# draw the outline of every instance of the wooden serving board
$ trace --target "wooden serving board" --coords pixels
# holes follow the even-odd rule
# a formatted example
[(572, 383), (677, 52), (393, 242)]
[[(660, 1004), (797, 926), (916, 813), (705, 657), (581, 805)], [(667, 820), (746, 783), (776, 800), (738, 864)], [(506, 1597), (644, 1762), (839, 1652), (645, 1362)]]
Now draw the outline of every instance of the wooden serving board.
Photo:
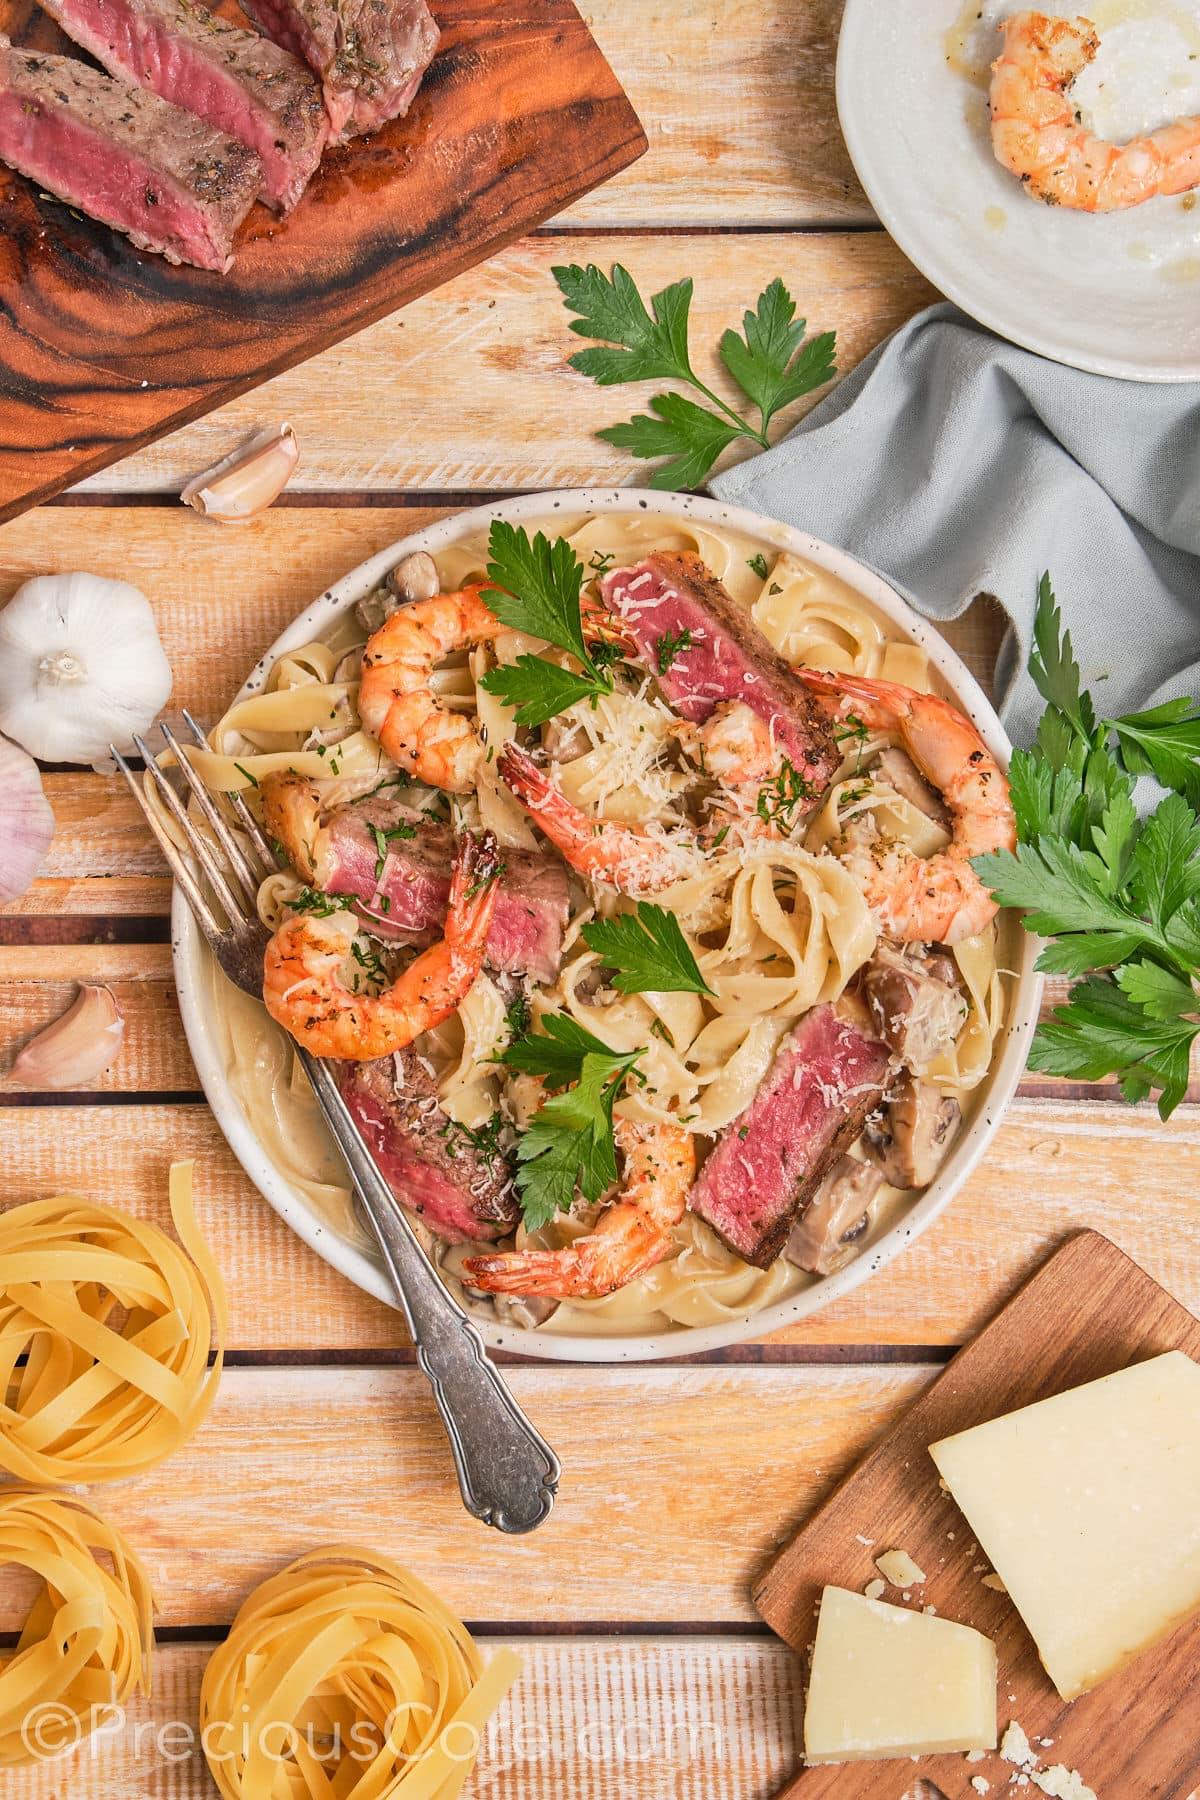
[[(998, 1646), (1000, 1731), (1013, 1719), (1023, 1727), (1045, 1766), (1060, 1763), (1077, 1770), (1101, 1800), (1188, 1800), (1200, 1783), (1200, 1617), (1183, 1626), (1133, 1665), (1069, 1705), (1060, 1700), (1038, 1658), (1034, 1644), (1007, 1596), (981, 1585), (990, 1566), (949, 1494), (942, 1491), (927, 1445), (963, 1429), (1172, 1348), (1200, 1359), (1200, 1323), (1105, 1237), (1083, 1231), (1054, 1254), (848, 1477), (758, 1581), (753, 1598), (765, 1620), (798, 1652), (807, 1653), (813, 1640), (818, 1597), (826, 1583), (859, 1590), (878, 1575), (872, 1558), (890, 1548), (905, 1548), (928, 1577), (908, 1602), (984, 1631)], [(797, 1775), (778, 1800), (902, 1800), (920, 1776), (947, 1800), (977, 1800), (971, 1778), (983, 1776), (997, 1800), (1017, 1771), (997, 1753), (971, 1764), (961, 1755), (817, 1766)], [(1031, 1782), (1020, 1791), (1037, 1800), (1041, 1791)], [(885, 1599), (902, 1603), (898, 1590), (888, 1588)]]
[[(296, 211), (283, 223), (258, 204), (238, 234), (235, 267), (225, 276), (172, 265), (37, 192), (32, 184), (0, 167), (0, 522), (328, 346), (484, 259), (642, 155), (647, 140), (626, 97), (571, 0), (432, 0), (442, 42), (411, 112), (372, 137), (330, 150)], [(31, 0), (2, 0), (0, 23), (16, 43), (69, 53), (75, 49)], [(393, 422), (397, 438), (421, 431), (422, 420), (400, 416)], [(228, 0), (217, 9), (246, 22)]]

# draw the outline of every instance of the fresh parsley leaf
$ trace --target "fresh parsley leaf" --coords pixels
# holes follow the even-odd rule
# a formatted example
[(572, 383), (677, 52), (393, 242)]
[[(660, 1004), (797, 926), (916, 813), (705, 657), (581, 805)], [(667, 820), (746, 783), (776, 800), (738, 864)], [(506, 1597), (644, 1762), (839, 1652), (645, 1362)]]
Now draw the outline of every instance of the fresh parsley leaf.
[[(539, 1110), (518, 1144), (516, 1185), (527, 1227), (535, 1229), (571, 1206), (577, 1189), (589, 1203), (596, 1201), (617, 1177), (612, 1108), (624, 1079), (643, 1052), (613, 1053), (580, 1027), (559, 1037), (560, 1048), (574, 1052), (575, 1084), (550, 1097)], [(550, 1015), (545, 1024), (574, 1026), (574, 1021)], [(583, 1039), (599, 1046), (578, 1054)]]
[(1161, 1089), (1159, 1112), (1165, 1120), (1187, 1093), (1191, 1046), (1200, 1031), (1200, 1020), (1180, 1017), (1161, 1019), (1152, 1015), (1110, 977), (1092, 974), (1072, 988), (1067, 1004), (1056, 1009), (1052, 1021), (1040, 1027), (1031, 1050), (1030, 1067), (1047, 1072), (1092, 1082), (1115, 1073), (1128, 1100), (1142, 1099), (1155, 1089)]
[(665, 633), (656, 640), (655, 647), (658, 674), (664, 675), (669, 671), (677, 657), (692, 647), (693, 637), (690, 628), (685, 627), (677, 634)]
[(591, 667), (584, 639), (580, 608), (584, 569), (567, 540), (560, 537), (551, 542), (540, 530), (531, 541), (526, 531), (503, 520), (494, 520), (490, 528), (487, 605), (501, 622), (513, 629), (542, 639), (574, 655), (586, 669)]
[(760, 580), (766, 581), (769, 571), (766, 557), (761, 551), (747, 559), (747, 565)]
[(1110, 722), (1119, 742), (1124, 766), (1134, 775), (1151, 774), (1165, 787), (1180, 791), (1194, 808), (1200, 808), (1200, 713), (1192, 712), (1193, 702), (1182, 697), (1140, 713), (1123, 716)]
[(595, 698), (598, 694), (611, 691), (610, 686), (585, 675), (577, 674), (543, 658), (526, 654), (519, 657), (515, 664), (502, 664), (483, 676), (480, 686), (508, 706), (516, 708), (514, 721), (521, 726), (536, 726), (545, 723), (579, 701)]
[(643, 459), (665, 457), (672, 459), (650, 474), (650, 487), (672, 491), (701, 485), (722, 452), (743, 433), (738, 423), (723, 419), (681, 395), (667, 392), (651, 399), (649, 405), (654, 417), (639, 414), (626, 423), (599, 430), (596, 436)]
[(551, 1086), (560, 1087), (580, 1080), (584, 1058), (589, 1055), (612, 1058), (612, 1070), (632, 1068), (638, 1053), (627, 1055), (615, 1052), (568, 1015), (549, 1013), (542, 1020), (543, 1032), (528, 1034), (509, 1046), (501, 1055), (501, 1062), (522, 1072), (544, 1077)]
[(781, 279), (775, 278), (760, 296), (755, 311), (744, 314), (742, 335), (727, 329), (720, 342), (720, 357), (738, 385), (759, 408), (763, 432), (779, 409), (832, 379), (836, 373), (834, 361), (835, 333), (825, 332), (805, 342), (807, 321), (795, 318), (796, 306)]
[(639, 900), (635, 913), (584, 924), (581, 935), (588, 948), (600, 955), (616, 971), (613, 984), (620, 993), (677, 992), (713, 993), (703, 976), (675, 915), (655, 904)]
[(1074, 659), (1070, 634), (1061, 632), (1061, 617), (1048, 571), (1041, 576), (1034, 625), (1034, 642), (1029, 661), (1029, 671), (1042, 697), (1062, 714), (1079, 735), (1090, 737), (1095, 729), (1095, 717), (1090, 697), (1081, 691), (1080, 669)]
[(692, 387), (709, 404), (704, 407), (676, 392), (657, 393), (649, 402), (649, 413), (601, 431), (599, 437), (642, 458), (668, 458), (650, 477), (650, 485), (661, 490), (700, 485), (723, 450), (737, 438), (747, 438), (766, 448), (768, 423), (780, 409), (833, 377), (834, 333), (805, 338), (806, 321), (795, 319), (795, 305), (781, 280), (772, 281), (743, 319), (743, 333), (727, 329), (718, 348), (726, 369), (759, 413), (759, 424), (752, 424), (698, 378), (690, 360), (688, 329), (693, 283), (687, 278), (652, 296), (649, 309), (628, 271), (617, 263), (608, 278), (595, 265), (555, 267), (552, 271), (572, 318), (571, 330), (600, 343), (569, 358), (570, 366), (604, 386), (644, 380), (672, 379)]
[(693, 380), (688, 351), (688, 319), (694, 285), (689, 277), (651, 297), (652, 317), (627, 269), (617, 263), (609, 279), (594, 265), (553, 267), (551, 272), (570, 311), (578, 314), (569, 327), (579, 335), (623, 348), (592, 348), (571, 356), (570, 365), (604, 387), (631, 381), (669, 378)]

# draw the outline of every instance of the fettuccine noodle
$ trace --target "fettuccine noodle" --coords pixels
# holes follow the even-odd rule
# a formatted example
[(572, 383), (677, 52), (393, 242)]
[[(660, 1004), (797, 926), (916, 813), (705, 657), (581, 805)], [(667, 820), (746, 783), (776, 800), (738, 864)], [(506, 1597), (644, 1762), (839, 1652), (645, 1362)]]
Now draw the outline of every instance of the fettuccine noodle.
[[(782, 839), (740, 836), (702, 852), (687, 831), (681, 791), (687, 780), (671, 757), (673, 715), (648, 674), (594, 703), (580, 703), (540, 729), (562, 791), (591, 817), (635, 822), (678, 847), (679, 880), (653, 898), (676, 914), (715, 998), (688, 993), (622, 995), (601, 986), (602, 959), (586, 949), (579, 932), (587, 920), (627, 908), (611, 891), (574, 877), (564, 963), (557, 981), (531, 994), (533, 1019), (568, 1013), (615, 1051), (641, 1050), (642, 1085), (629, 1087), (617, 1110), (647, 1121), (673, 1118), (708, 1140), (748, 1106), (785, 1035), (810, 1007), (843, 996), (876, 949), (877, 924), (836, 849), (846, 824), (869, 812), (885, 837), (926, 857), (946, 846), (947, 832), (874, 770), (871, 760), (895, 738), (872, 732), (844, 745), (843, 767), (802, 831)], [(923, 649), (905, 640), (848, 585), (795, 555), (767, 550), (754, 538), (683, 519), (557, 516), (543, 528), (567, 536), (587, 571), (632, 562), (650, 551), (695, 551), (787, 659), (931, 690), (939, 686)], [(368, 792), (396, 771), (358, 724), (355, 675), (364, 632), (350, 611), (338, 620), (327, 642), (292, 651), (267, 672), (261, 689), (229, 709), (196, 761), (209, 784), (247, 793), (272, 770), (288, 767), (320, 779), (323, 804), (330, 807)], [(229, 1081), (272, 1160), (344, 1237), (362, 1245), (345, 1176), (295, 1068), (288, 1041), (254, 1004), (213, 977), (211, 1012), (223, 1037)], [(768, 1271), (748, 1268), (690, 1214), (675, 1229), (676, 1253), (643, 1277), (604, 1299), (565, 1301), (539, 1329), (555, 1333), (657, 1333), (671, 1326), (715, 1324), (753, 1312), (814, 1279), (782, 1260)], [(455, 1017), (420, 1040), (450, 1119), (476, 1130), (496, 1114), (523, 1128), (543, 1095), (493, 1061), (508, 1041), (504, 992), (484, 973)], [(1007, 1014), (1006, 976), (996, 955), (1004, 921), (953, 949), (970, 1012), (965, 1027), (922, 1078), (959, 1100), (965, 1113), (992, 1066)], [(511, 712), (476, 684), (491, 665), (543, 647), (509, 631), (490, 648), (449, 658), (433, 679), (442, 702), (476, 713), (494, 750), (517, 733)], [(533, 842), (529, 821), (488, 763), (475, 794), (453, 798), (448, 812), (458, 826), (492, 829), (503, 845), (526, 848)], [(439, 551), (437, 562), (444, 592), (482, 576), (487, 559), (486, 533)], [(299, 878), (287, 871), (263, 882), (259, 914), (274, 929), (301, 890)], [(592, 1219), (573, 1215), (513, 1241), (554, 1248), (589, 1228)], [(908, 1200), (885, 1188), (859, 1249), (893, 1222)], [(446, 798), (414, 784), (404, 791), (405, 805), (446, 807)], [(445, 1274), (461, 1269), (461, 1251), (435, 1244)]]
[(444, 1800), (456, 1800), (475, 1762), (484, 1726), (520, 1673), (520, 1659), (506, 1648), (495, 1651), (486, 1665), (465, 1626), (436, 1594), (401, 1565), (353, 1546), (337, 1546), (303, 1556), (250, 1594), (204, 1672), (200, 1702), (202, 1738), (213, 1779), (225, 1800)]
[[(22, 1479), (50, 1485), (121, 1479), (147, 1470), (172, 1454), (195, 1432), (213, 1402), (221, 1376), (227, 1316), (222, 1278), (197, 1226), (191, 1195), (192, 1164), (173, 1164), (168, 1192), (178, 1245), (157, 1227), (121, 1210), (66, 1196), (15, 1206), (0, 1215), (0, 1466)], [(207, 1362), (215, 1341), (216, 1354), (211, 1371)]]
[(149, 1691), (153, 1603), (147, 1571), (121, 1535), (77, 1496), (55, 1496), (15, 1486), (0, 1489), (0, 1566), (20, 1565), (37, 1575), (43, 1585), (27, 1617), (15, 1651), (0, 1664), (0, 1766), (11, 1766), (53, 1756), (80, 1743), (138, 1688)]

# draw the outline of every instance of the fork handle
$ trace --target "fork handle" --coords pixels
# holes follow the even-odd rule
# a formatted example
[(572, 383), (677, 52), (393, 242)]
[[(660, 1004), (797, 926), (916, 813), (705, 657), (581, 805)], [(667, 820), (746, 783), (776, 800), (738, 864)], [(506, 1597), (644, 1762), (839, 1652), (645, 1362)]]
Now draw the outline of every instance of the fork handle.
[(518, 1406), (489, 1357), (478, 1330), (440, 1278), (376, 1166), (327, 1063), (299, 1051), (318, 1102), (348, 1164), (360, 1202), (376, 1238), (414, 1342), (418, 1363), (429, 1381), (450, 1442), (464, 1504), (472, 1515), (506, 1533), (519, 1534), (534, 1530), (551, 1512), (561, 1471), (558, 1458)]

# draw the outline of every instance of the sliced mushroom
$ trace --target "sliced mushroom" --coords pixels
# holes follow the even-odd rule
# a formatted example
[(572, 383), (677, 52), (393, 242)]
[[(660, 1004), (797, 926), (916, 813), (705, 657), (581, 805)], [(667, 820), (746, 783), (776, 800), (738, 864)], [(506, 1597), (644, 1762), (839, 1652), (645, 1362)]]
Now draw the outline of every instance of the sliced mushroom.
[(889, 747), (880, 752), (874, 763), (875, 769), (901, 797), (948, 832), (951, 828), (949, 816), (940, 795), (923, 777), (913, 762), (904, 751), (896, 747)]
[(878, 1169), (842, 1153), (831, 1166), (790, 1235), (785, 1248), (785, 1257), (798, 1267), (820, 1275), (831, 1273), (853, 1259), (857, 1245), (872, 1224), (874, 1203), (884, 1178)]
[(933, 1180), (957, 1133), (962, 1117), (958, 1100), (905, 1073), (892, 1090), (882, 1119), (876, 1124), (868, 1124), (861, 1140), (867, 1155), (891, 1185), (900, 1189), (922, 1189)]
[(938, 1055), (953, 1044), (968, 1016), (968, 1002), (958, 982), (958, 972), (952, 956), (939, 955), (922, 956), (882, 940), (863, 972), (862, 988), (874, 1029), (908, 1068), (922, 1075)]
[(558, 1309), (559, 1301), (545, 1296), (532, 1295), (516, 1296), (492, 1295), (498, 1322), (522, 1329), (535, 1329), (545, 1323)]
[(368, 633), (374, 633), (401, 606), (433, 597), (440, 592), (440, 579), (435, 561), (429, 553), (421, 551), (407, 555), (387, 573), (383, 587), (374, 590), (356, 605), (355, 612), (359, 622)]
[(331, 746), (340, 743), (357, 729), (357, 721), (348, 697), (344, 695), (339, 697), (332, 708), (328, 719), (310, 731), (304, 742), (303, 748), (309, 750), (322, 746)]

